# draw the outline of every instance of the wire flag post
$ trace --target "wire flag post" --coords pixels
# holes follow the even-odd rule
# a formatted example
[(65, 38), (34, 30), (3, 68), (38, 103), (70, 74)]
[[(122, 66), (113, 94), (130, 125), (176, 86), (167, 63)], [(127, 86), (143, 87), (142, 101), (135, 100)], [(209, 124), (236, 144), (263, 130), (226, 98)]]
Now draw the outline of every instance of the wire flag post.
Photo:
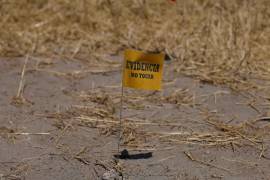
[(124, 87), (139, 89), (148, 90), (162, 90), (162, 79), (163, 67), (164, 59), (165, 55), (161, 53), (145, 53), (141, 51), (133, 50), (129, 49), (125, 51), (121, 69), (122, 69), (121, 95), (120, 103), (119, 116), (119, 129), (118, 150), (118, 154), (120, 151), (121, 141), (123, 137), (123, 105), (124, 91)]

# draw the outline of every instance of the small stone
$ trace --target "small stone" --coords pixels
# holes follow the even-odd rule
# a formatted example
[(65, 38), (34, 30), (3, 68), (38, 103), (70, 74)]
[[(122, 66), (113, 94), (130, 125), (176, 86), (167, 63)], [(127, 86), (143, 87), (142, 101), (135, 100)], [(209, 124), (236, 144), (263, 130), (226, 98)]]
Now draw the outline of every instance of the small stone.
[(114, 180), (118, 178), (119, 178), (117, 172), (113, 169), (112, 169), (108, 171), (103, 174), (102, 179), (103, 180)]

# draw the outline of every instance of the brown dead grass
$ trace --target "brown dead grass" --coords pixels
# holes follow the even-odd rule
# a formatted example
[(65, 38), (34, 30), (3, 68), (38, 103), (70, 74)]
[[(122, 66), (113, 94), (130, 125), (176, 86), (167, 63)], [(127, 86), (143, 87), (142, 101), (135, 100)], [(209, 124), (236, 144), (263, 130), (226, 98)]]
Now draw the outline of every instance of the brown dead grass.
[(175, 71), (187, 75), (196, 77), (203, 81), (216, 84), (225, 84), (234, 89), (265, 88), (262, 84), (258, 83), (258, 79), (269, 80), (270, 70), (270, 2), (266, 0), (253, 1), (249, 0), (244, 1), (240, 0), (223, 1), (207, 0), (203, 1), (195, 0), (178, 0), (176, 4), (165, 0), (102, 0), (98, 1), (94, 0), (23, 0), (19, 1), (11, 0), (2, 2), (0, 6), (0, 32), (0, 56), (24, 56), (29, 53), (36, 56), (55, 57), (55, 55), (70, 59), (78, 59), (89, 62), (98, 59), (100, 64), (105, 58), (102, 54), (118, 54), (127, 48), (135, 48), (154, 51), (158, 50), (167, 52), (176, 62)]
[[(159, 119), (158, 122), (152, 118), (143, 119), (133, 116), (123, 118), (122, 131), (123, 135), (121, 141), (122, 145), (128, 148), (138, 149), (153, 148), (150, 141), (157, 141), (164, 145), (189, 144), (207, 147), (227, 147), (235, 150), (242, 147), (250, 146), (259, 154), (258, 156), (263, 157), (265, 149), (265, 138), (269, 136), (269, 124), (261, 126), (260, 122), (270, 119), (267, 117), (260, 119), (250, 120), (235, 124), (233, 124), (221, 121), (217, 115), (207, 111), (201, 111), (203, 118), (199, 121), (205, 125), (203, 130), (196, 128), (193, 129), (185, 127), (182, 123), (173, 123), (171, 119)], [(119, 121), (118, 112), (113, 107), (119, 106), (120, 100), (119, 94), (106, 92), (98, 91), (80, 92), (72, 93), (74, 97), (81, 99), (82, 105), (74, 105), (65, 111), (47, 115), (46, 117), (55, 119), (55, 126), (64, 132), (69, 129), (86, 128), (94, 128), (98, 129), (100, 133), (107, 136), (112, 135), (116, 135), (119, 131)], [(179, 90), (171, 95), (158, 98), (163, 103), (170, 104), (177, 107), (189, 105), (192, 106), (193, 102), (190, 93), (186, 90)], [(124, 99), (124, 106), (135, 111), (140, 104), (156, 104), (157, 98), (150, 93), (137, 97), (128, 93)], [(172, 129), (166, 132), (164, 129)], [(178, 100), (181, 97), (183, 101)], [(191, 99), (186, 102), (185, 99)], [(133, 97), (131, 99), (127, 97)]]
[[(108, 71), (108, 67), (120, 68), (120, 64), (108, 60), (104, 54), (114, 54), (118, 55), (127, 48), (134, 48), (149, 51), (164, 51), (174, 60), (174, 70), (179, 73), (198, 78), (202, 81), (214, 84), (224, 84), (235, 90), (244, 90), (252, 88), (266, 89), (270, 85), (264, 82), (270, 79), (270, 1), (266, 0), (253, 1), (249, 0), (220, 1), (210, 0), (201, 1), (197, 0), (178, 0), (176, 4), (163, 0), (103, 0), (97, 1), (91, 0), (75, 1), (65, 0), (12, 0), (3, 2), (0, 6), (0, 23), (1, 27), (0, 32), (0, 56), (23, 56), (28, 55), (35, 58), (42, 57), (48, 58), (60, 57), (64, 59), (84, 61), (93, 67), (89, 72), (98, 72)], [(240, 146), (248, 144), (263, 152), (263, 145), (262, 140), (268, 127), (264, 129), (255, 126), (256, 122), (252, 124), (228, 125), (214, 119), (206, 119), (210, 126), (214, 127), (216, 131), (198, 132), (187, 132), (160, 134), (143, 132), (141, 126), (162, 126), (150, 121), (132, 120), (126, 119), (123, 126), (124, 144), (133, 147), (143, 143), (145, 135), (151, 136), (166, 142), (174, 142), (196, 144), (210, 146), (223, 145)], [(82, 93), (76, 96), (86, 102), (92, 102), (93, 106), (89, 105), (81, 106), (74, 106), (66, 112), (46, 115), (57, 119), (55, 126), (62, 130), (62, 133), (75, 126), (81, 126), (100, 129), (103, 134), (109, 135), (118, 132), (118, 118), (114, 106), (120, 102), (120, 94), (107, 94), (103, 92), (92, 92), (90, 94)], [(143, 109), (142, 102), (154, 102), (175, 104), (180, 106), (184, 104), (188, 105), (193, 103), (193, 96), (186, 89), (180, 89), (166, 97), (158, 96), (157, 100), (150, 95), (142, 97), (132, 97), (132, 101), (126, 102), (130, 109)], [(45, 69), (50, 73), (62, 76), (77, 76), (87, 72), (75, 72), (66, 74), (52, 71)], [(175, 126), (175, 124), (164, 123), (165, 126)], [(37, 70), (44, 70), (39, 63)], [(18, 96), (22, 94), (19, 87)]]

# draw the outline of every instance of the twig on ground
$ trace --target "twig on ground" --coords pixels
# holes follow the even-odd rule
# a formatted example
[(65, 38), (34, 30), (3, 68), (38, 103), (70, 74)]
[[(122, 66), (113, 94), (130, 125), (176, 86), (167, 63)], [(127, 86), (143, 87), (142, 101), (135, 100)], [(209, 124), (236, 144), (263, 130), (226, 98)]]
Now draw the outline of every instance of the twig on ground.
[(230, 170), (226, 168), (215, 165), (214, 164), (203, 161), (196, 158), (189, 152), (185, 151), (184, 154), (192, 161), (197, 162), (204, 165), (216, 168), (227, 172), (231, 174), (232, 174), (231, 170)]

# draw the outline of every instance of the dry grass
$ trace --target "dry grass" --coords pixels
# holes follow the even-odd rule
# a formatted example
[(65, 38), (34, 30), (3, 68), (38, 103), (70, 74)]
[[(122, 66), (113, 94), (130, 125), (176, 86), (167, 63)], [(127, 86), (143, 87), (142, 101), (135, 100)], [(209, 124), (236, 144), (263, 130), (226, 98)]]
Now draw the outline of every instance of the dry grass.
[[(223, 1), (207, 0), (203, 1), (195, 0), (178, 0), (176, 4), (163, 0), (150, 0), (146, 1), (136, 0), (102, 0), (98, 1), (90, 0), (79, 1), (59, 0), (12, 0), (2, 2), (0, 6), (0, 25), (5, 28), (0, 28), (0, 55), (13, 57), (30, 54), (32, 58), (53, 58), (58, 57), (71, 60), (79, 60), (89, 64), (92, 69), (80, 72), (60, 73), (41, 68), (43, 63), (39, 63), (36, 70), (45, 71), (61, 76), (69, 76), (76, 77), (88, 72), (95, 73), (110, 71), (112, 67), (119, 70), (120, 64), (109, 60), (103, 54), (113, 54), (120, 55), (125, 48), (135, 48), (147, 51), (164, 51), (173, 58), (175, 72), (195, 77), (205, 82), (216, 84), (224, 84), (235, 90), (243, 90), (253, 88), (266, 89), (269, 84), (260, 83), (270, 79), (270, 7), (270, 2), (266, 0), (253, 1), (249, 0), (243, 1), (239, 0)], [(240, 146), (248, 144), (258, 149), (263, 153), (262, 138), (268, 127), (264, 129), (253, 127), (256, 122), (252, 122), (251, 127), (244, 123), (233, 127), (213, 119), (207, 120), (210, 126), (214, 127), (215, 131), (202, 132), (148, 133), (142, 131), (141, 126), (176, 126), (168, 123), (160, 124), (151, 121), (131, 120), (125, 119), (123, 131), (125, 144), (133, 147), (143, 143), (145, 135), (151, 136), (163, 141), (196, 144), (210, 146), (223, 145)], [(48, 116), (59, 120), (54, 124), (64, 132), (76, 125), (100, 129), (103, 134), (109, 134), (116, 133), (118, 129), (118, 119), (114, 105), (118, 104), (120, 100), (119, 94), (107, 94), (100, 91), (91, 93), (82, 93), (76, 96), (86, 102), (92, 101), (93, 106), (74, 106), (66, 112), (53, 114)], [(175, 104), (179, 106), (184, 104), (189, 105), (193, 103), (194, 97), (188, 90), (180, 89), (166, 97), (155, 94), (157, 100), (151, 94), (143, 97), (132, 97), (130, 102), (126, 102), (130, 109), (143, 109), (142, 102)], [(23, 71), (20, 86), (17, 97), (22, 97), (24, 69)]]
[[(164, 145), (189, 144), (207, 147), (230, 147), (233, 151), (239, 148), (248, 146), (253, 147), (260, 157), (264, 156), (265, 146), (265, 140), (269, 135), (269, 130), (270, 126), (267, 124), (263, 126), (259, 123), (266, 120), (268, 121), (269, 117), (262, 118), (235, 124), (228, 123), (221, 121), (217, 115), (207, 112), (201, 111), (202, 115), (201, 119), (199, 123), (204, 125), (204, 129), (187, 127), (180, 121), (175, 123), (170, 119), (158, 119), (153, 118), (141, 119), (138, 116), (124, 117), (123, 122), (123, 128), (122, 145), (129, 148), (138, 149), (153, 148), (150, 142), (157, 141)], [(101, 134), (109, 136), (113, 134), (116, 135), (119, 130), (119, 119), (117, 109), (111, 108), (119, 105), (120, 98), (119, 94), (113, 93), (98, 91), (81, 92), (73, 93), (74, 98), (81, 99), (82, 105), (75, 105), (71, 107), (66, 111), (48, 115), (46, 117), (55, 119), (55, 126), (62, 130), (63, 133), (70, 128), (74, 129), (81, 128), (97, 128)], [(192, 106), (193, 102), (190, 93), (186, 90), (179, 90), (171, 95), (158, 98), (162, 104), (166, 103), (178, 107), (189, 105)], [(157, 104), (157, 97), (151, 93), (136, 98), (136, 96), (128, 94), (125, 95), (131, 97), (132, 101), (128, 98), (124, 98), (125, 107), (132, 109), (136, 112), (138, 104)], [(181, 97), (183, 101), (178, 100)], [(191, 99), (186, 102), (185, 99)], [(141, 108), (147, 112), (147, 109)]]
[(270, 2), (266, 0), (253, 1), (249, 0), (239, 0), (223, 1), (207, 0), (203, 1), (195, 0), (178, 0), (175, 4), (165, 0), (149, 0), (145, 1), (139, 0), (85, 0), (81, 1), (59, 0), (11, 0), (2, 2), (0, 6), (0, 23), (1, 27), (0, 32), (0, 56), (24, 56), (29, 53), (38, 56), (53, 57), (57, 56), (70, 59), (78, 59), (89, 62), (96, 58), (101, 63), (104, 58), (103, 54), (118, 54), (127, 47), (154, 51), (159, 50), (166, 51), (176, 62), (175, 70), (180, 73), (196, 77), (204, 81), (216, 84), (225, 84), (236, 90), (263, 87), (259, 84), (257, 79), (269, 80), (270, 70), (270, 20)]
[[(120, 55), (127, 48), (134, 48), (149, 51), (164, 51), (174, 60), (171, 65), (176, 73), (194, 77), (203, 82), (214, 84), (225, 85), (234, 90), (248, 90), (252, 89), (269, 90), (270, 71), (270, 0), (218, 0), (177, 0), (177, 3), (171, 3), (167, 0), (40, 0), (2, 0), (0, 6), (0, 56), (7, 57), (26, 57), (22, 70), (17, 95), (11, 100), (14, 105), (33, 104), (24, 97), (25, 77), (28, 60), (37, 60), (35, 71), (41, 71), (68, 78), (80, 78), (87, 73), (104, 73), (120, 70), (121, 62), (110, 60), (109, 55)], [(172, 123), (171, 119), (141, 119), (133, 117), (123, 117), (121, 144), (126, 148), (136, 150), (154, 150), (162, 145), (169, 146), (180, 144), (186, 144), (207, 147), (224, 147), (231, 148), (234, 152), (238, 148), (249, 146), (257, 152), (259, 158), (264, 157), (269, 145), (263, 141), (269, 140), (270, 124), (260, 126), (261, 121), (269, 121), (269, 116), (251, 121), (235, 124), (225, 123), (216, 117), (207, 114), (198, 122), (204, 125), (202, 129), (183, 126), (182, 118), (176, 123)], [(74, 105), (65, 111), (44, 115), (54, 120), (54, 125), (61, 131), (55, 139), (56, 145), (68, 130), (96, 128), (104, 135), (116, 135), (119, 131), (119, 124), (118, 109), (120, 102), (120, 93), (106, 91), (107, 86), (87, 92), (65, 92), (82, 102), (78, 105)], [(144, 104), (157, 105), (169, 104), (178, 108), (184, 105), (195, 107), (195, 93), (190, 93), (189, 89), (176, 89), (166, 96), (157, 92), (141, 95), (133, 94), (132, 98), (124, 98), (124, 104), (130, 110), (145, 110)], [(50, 69), (54, 59), (83, 61), (88, 67), (80, 71), (60, 72)], [(42, 135), (50, 135), (50, 133), (21, 132), (17, 129), (0, 127), (0, 136), (14, 141), (17, 136)], [(0, 178), (19, 179), (30, 170), (31, 166), (26, 163), (20, 163), (7, 174), (0, 174)], [(231, 173), (231, 170), (202, 160), (189, 152), (185, 151), (186, 157), (195, 162)], [(71, 157), (88, 165), (87, 148), (84, 147)], [(97, 161), (96, 166), (101, 166), (107, 170), (112, 168), (118, 172), (124, 171), (121, 164), (105, 164)], [(216, 96), (220, 93), (227, 93), (222, 91), (214, 94), (216, 104)], [(269, 100), (270, 95), (268, 90), (265, 99)], [(158, 146), (153, 146), (152, 142), (158, 142)], [(237, 161), (241, 163), (248, 164), (243, 161)]]

